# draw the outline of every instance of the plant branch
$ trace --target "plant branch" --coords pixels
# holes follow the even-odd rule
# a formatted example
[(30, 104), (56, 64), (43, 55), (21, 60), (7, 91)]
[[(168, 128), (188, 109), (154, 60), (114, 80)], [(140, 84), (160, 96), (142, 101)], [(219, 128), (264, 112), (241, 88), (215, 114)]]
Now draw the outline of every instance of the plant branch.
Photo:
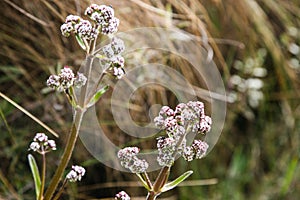
[(45, 194), (45, 200), (50, 200), (54, 193), (63, 174), (68, 163), (70, 159), (79, 133), (80, 127), (85, 110), (80, 108), (76, 108), (74, 118), (72, 125), (70, 134), (68, 140), (67, 145), (63, 154), (59, 165), (53, 177), (47, 190)]
[(45, 184), (46, 170), (46, 156), (44, 151), (43, 150), (42, 157), (42, 169), (41, 184), (40, 193), (38, 199), (41, 200), (43, 199), (44, 191)]

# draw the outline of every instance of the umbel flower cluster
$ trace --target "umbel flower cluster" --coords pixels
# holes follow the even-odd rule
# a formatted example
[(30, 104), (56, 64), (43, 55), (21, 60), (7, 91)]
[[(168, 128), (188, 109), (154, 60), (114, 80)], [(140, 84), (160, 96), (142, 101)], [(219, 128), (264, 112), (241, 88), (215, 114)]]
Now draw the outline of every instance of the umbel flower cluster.
[(140, 149), (136, 147), (127, 147), (123, 149), (121, 149), (118, 153), (118, 157), (120, 160), (122, 166), (128, 169), (133, 173), (142, 173), (146, 171), (149, 165), (146, 161), (137, 157), (138, 152), (139, 154)]
[(32, 141), (29, 148), (29, 150), (35, 151), (41, 154), (44, 154), (53, 150), (56, 150), (56, 144), (54, 140), (49, 140), (47, 136), (43, 133), (37, 133), (33, 139), (33, 143)]
[(72, 169), (66, 176), (66, 179), (70, 182), (82, 181), (81, 180), (83, 176), (84, 176), (86, 171), (83, 167), (75, 165), (74, 166), (73, 164)]
[[(154, 119), (155, 125), (166, 132), (167, 137), (161, 137), (157, 138), (157, 146), (158, 152), (157, 161), (160, 166), (166, 166), (171, 167), (178, 156), (182, 156), (185, 160), (190, 161), (204, 157), (209, 146), (206, 142), (199, 140), (193, 140), (189, 146), (186, 137), (188, 133), (205, 134), (210, 131), (212, 122), (211, 118), (205, 114), (203, 103), (198, 101), (189, 101), (191, 102), (178, 104), (174, 110), (167, 106), (163, 106), (160, 111), (158, 116)], [(120, 160), (122, 166), (130, 170), (134, 173), (142, 173), (148, 168), (148, 164), (145, 160), (141, 160), (136, 157), (140, 150), (136, 147), (127, 147), (118, 151), (118, 157)]]
[(109, 6), (93, 4), (86, 9), (85, 14), (94, 22), (93, 25), (90, 21), (82, 19), (81, 17), (75, 15), (71, 15), (67, 16), (65, 22), (61, 27), (61, 31), (64, 36), (68, 37), (72, 33), (77, 34), (84, 39), (91, 40), (95, 40), (100, 32), (105, 35), (112, 34), (117, 32), (119, 24), (119, 19), (114, 16), (114, 12), (113, 8)]
[(187, 143), (186, 135), (190, 132), (204, 134), (210, 131), (212, 122), (211, 118), (205, 114), (204, 105), (201, 101), (190, 101), (187, 103), (181, 103), (176, 106), (175, 110), (173, 110), (167, 106), (163, 106), (159, 112), (159, 116), (154, 119), (155, 125), (165, 131), (168, 137), (164, 138), (158, 138), (157, 141), (158, 155), (157, 160), (160, 166), (171, 166), (174, 161), (176, 156), (181, 155), (185, 160), (190, 161), (201, 158), (205, 155), (207, 150), (209, 146), (206, 142), (199, 140), (194, 140), (190, 146)]
[(73, 86), (79, 88), (86, 84), (87, 78), (81, 73), (77, 72), (77, 73), (76, 77), (72, 70), (69, 66), (65, 66), (58, 75), (52, 75), (48, 78), (47, 82), (47, 86), (60, 92), (64, 91), (68, 89)]
[(102, 56), (102, 64), (104, 64), (105, 68), (107, 68), (110, 73), (118, 79), (122, 78), (125, 73), (124, 66), (125, 61), (121, 54), (125, 49), (125, 46), (123, 40), (119, 39), (121, 38), (113, 37), (110, 44), (105, 45), (102, 49), (101, 52)]
[[(71, 15), (67, 16), (65, 22), (61, 27), (61, 31), (63, 36), (68, 37), (72, 34), (75, 34), (77, 40), (82, 47), (82, 48), (91, 53), (90, 51), (93, 46), (90, 41), (96, 40), (99, 34), (108, 35), (111, 40), (109, 44), (101, 48), (101, 52), (97, 51), (98, 54), (96, 55), (101, 61), (107, 71), (107, 73), (112, 75), (118, 79), (122, 78), (125, 73), (124, 69), (124, 65), (125, 61), (121, 54), (125, 49), (124, 42), (119, 38), (113, 36), (118, 30), (119, 23), (119, 19), (114, 16), (114, 10), (111, 6), (92, 4), (85, 11), (85, 15), (89, 17), (91, 21), (85, 20), (80, 17), (81, 16)], [(95, 50), (94, 46), (92, 51)]]
[(124, 191), (122, 191), (118, 193), (115, 195), (115, 200), (130, 200), (130, 196)]

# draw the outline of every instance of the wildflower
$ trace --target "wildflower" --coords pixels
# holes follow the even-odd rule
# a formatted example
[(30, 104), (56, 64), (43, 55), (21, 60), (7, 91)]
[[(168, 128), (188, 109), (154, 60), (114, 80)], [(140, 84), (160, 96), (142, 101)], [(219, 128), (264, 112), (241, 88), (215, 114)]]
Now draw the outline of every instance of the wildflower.
[(54, 140), (48, 140), (48, 136), (47, 136), (43, 133), (37, 133), (33, 139), (33, 143), (32, 141), (29, 147), (29, 150), (35, 151), (41, 154), (47, 153), (48, 152), (52, 150), (56, 150), (56, 144)]
[(113, 70), (113, 75), (117, 77), (117, 79), (121, 79), (125, 74), (125, 73), (124, 69), (120, 67), (118, 68), (119, 67), (114, 67)]
[(89, 40), (94, 40), (97, 36), (99, 32), (88, 20), (84, 20), (80, 17), (75, 15), (71, 15), (67, 16), (64, 24), (62, 24), (60, 28), (63, 36), (68, 37), (69, 37), (71, 33), (73, 33), (78, 34), (81, 38)]
[(188, 161), (192, 161), (194, 159), (195, 155), (194, 149), (192, 147), (188, 146), (185, 148), (184, 149), (182, 155), (184, 159)]
[(125, 62), (123, 57), (119, 55), (115, 56), (114, 55), (111, 59), (110, 57), (110, 66), (109, 70), (113, 76), (114, 76), (118, 79), (120, 79), (125, 75), (125, 71), (123, 67), (124, 67), (124, 62)]
[(120, 160), (122, 166), (126, 168), (129, 168), (130, 164), (130, 163), (132, 160), (132, 158), (138, 154), (140, 150), (138, 149), (140, 148), (134, 147), (127, 147), (125, 148), (124, 148), (118, 151), (118, 157)]
[(103, 23), (102, 27), (102, 31), (101, 29), (102, 34), (109, 35), (107, 34), (112, 34), (118, 31), (118, 27), (120, 22), (119, 23), (119, 19), (114, 17), (114, 18), (110, 20), (110, 22), (104, 25)]
[(38, 142), (33, 142), (30, 144), (30, 148), (29, 149), (34, 151), (38, 151), (40, 148), (40, 146)]
[(139, 148), (135, 147), (127, 147), (118, 151), (118, 158), (120, 159), (121, 165), (125, 168), (129, 169), (132, 173), (142, 173), (146, 171), (149, 165), (146, 161), (146, 160), (139, 159), (136, 155), (140, 152)]
[(185, 147), (182, 154), (183, 158), (188, 161), (191, 161), (195, 159), (200, 159), (205, 156), (206, 153), (209, 146), (206, 142), (199, 140), (194, 140), (192, 145), (190, 146)]
[(63, 36), (68, 37), (69, 37), (70, 34), (76, 32), (75, 30), (76, 30), (74, 26), (79, 23), (82, 19), (78, 16), (74, 15), (70, 15), (68, 16), (67, 16), (64, 24), (62, 24), (60, 28)]
[(37, 133), (34, 138), (33, 141), (37, 142), (44, 143), (48, 141), (48, 136), (47, 136), (43, 133)]
[(124, 41), (122, 39), (115, 37), (113, 37), (111, 43), (111, 47), (115, 55), (117, 55), (123, 52), (125, 49)]
[(90, 22), (86, 20), (81, 20), (79, 23), (74, 26), (75, 32), (79, 34), (79, 36), (88, 40), (93, 40), (97, 37), (98, 33), (98, 30), (94, 28)]
[(194, 140), (193, 144), (192, 145), (193, 148), (195, 152), (195, 158), (197, 159), (201, 159), (206, 153), (209, 146), (206, 142), (199, 140)]
[(60, 79), (60, 83), (62, 87), (66, 89), (72, 86), (74, 81), (75, 76), (72, 70), (69, 66), (65, 66), (62, 70), (61, 68), (61, 73), (59, 75)]
[(116, 55), (118, 56), (114, 56), (111, 60), (112, 62), (112, 66), (117, 67), (124, 67), (124, 64), (125, 62), (123, 57), (119, 55)]
[(114, 56), (114, 52), (111, 46), (111, 44), (107, 44), (109, 45), (105, 45), (102, 49), (102, 50), (104, 54), (107, 58), (112, 58)]
[(82, 18), (76, 15), (68, 15), (66, 18), (65, 23), (67, 23), (76, 24), (80, 22), (81, 19)]
[(211, 129), (212, 120), (211, 119), (209, 116), (205, 116), (204, 118), (200, 120), (198, 130), (198, 132), (204, 133), (202, 134), (209, 132)]
[(74, 86), (78, 88), (79, 88), (85, 85), (87, 80), (87, 79), (84, 75), (84, 74), (77, 72), (77, 75), (74, 81)]
[(146, 171), (149, 166), (149, 165), (146, 160), (137, 158), (138, 157), (134, 156), (131, 161), (132, 164), (129, 167), (130, 171), (133, 173), (142, 173)]
[(89, 16), (90, 18), (91, 19), (97, 23), (100, 27), (101, 33), (106, 35), (108, 34), (112, 34), (116, 32), (117, 32), (119, 24), (119, 19), (115, 17), (114, 16), (114, 9), (109, 6), (93, 4), (87, 8), (85, 12), (85, 15)]
[(65, 66), (62, 70), (61, 68), (61, 73), (57, 75), (52, 75), (48, 78), (47, 82), (47, 86), (60, 92), (64, 91), (73, 86), (79, 88), (86, 84), (87, 79), (83, 74), (78, 72), (76, 76), (74, 74), (72, 70), (69, 66)]
[(56, 75), (52, 75), (48, 78), (47, 82), (47, 86), (53, 89), (55, 89), (59, 87), (60, 85), (60, 77)]
[(130, 200), (130, 196), (125, 192), (124, 191), (120, 191), (119, 193), (115, 195), (115, 200)]
[(86, 171), (83, 167), (75, 165), (76, 166), (72, 166), (72, 170), (66, 175), (66, 179), (71, 182), (81, 181), (82, 177), (84, 176)]
[(166, 138), (158, 138), (157, 145), (158, 151), (158, 155), (157, 160), (160, 166), (170, 166), (174, 163), (176, 147), (176, 140), (170, 137)]
[(56, 144), (54, 140), (48, 140), (48, 145), (51, 150), (56, 150)]

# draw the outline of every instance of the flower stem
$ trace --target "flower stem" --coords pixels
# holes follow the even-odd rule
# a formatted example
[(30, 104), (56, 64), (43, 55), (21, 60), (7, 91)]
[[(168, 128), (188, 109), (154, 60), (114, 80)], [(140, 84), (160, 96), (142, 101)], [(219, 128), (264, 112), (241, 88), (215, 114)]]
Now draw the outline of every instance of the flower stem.
[[(88, 86), (88, 81), (82, 88), (80, 93), (78, 105), (75, 109), (72, 125), (68, 140), (63, 154), (59, 165), (53, 177), (45, 194), (45, 200), (50, 200), (52, 197), (61, 179), (73, 152), (78, 136), (83, 116), (86, 110), (86, 101)], [(93, 59), (94, 57), (90, 55), (87, 55), (86, 60), (87, 72), (86, 70), (85, 74), (88, 80), (90, 80), (91, 71), (92, 69)]]
[(50, 200), (52, 197), (55, 191), (68, 163), (70, 159), (76, 142), (79, 132), (80, 127), (85, 110), (80, 108), (76, 108), (74, 118), (72, 125), (70, 134), (68, 140), (67, 145), (63, 154), (59, 165), (53, 177), (47, 190), (45, 194), (45, 200)]
[(40, 193), (38, 199), (41, 200), (43, 199), (44, 189), (45, 184), (46, 168), (46, 158), (45, 153), (43, 150), (42, 157), (42, 172), (41, 179), (42, 177), (41, 184)]
[(146, 200), (155, 200), (157, 196), (159, 196), (161, 192), (161, 189), (166, 183), (167, 182), (170, 171), (170, 167), (168, 166), (166, 166), (162, 168), (156, 180), (153, 185), (152, 191), (149, 191)]

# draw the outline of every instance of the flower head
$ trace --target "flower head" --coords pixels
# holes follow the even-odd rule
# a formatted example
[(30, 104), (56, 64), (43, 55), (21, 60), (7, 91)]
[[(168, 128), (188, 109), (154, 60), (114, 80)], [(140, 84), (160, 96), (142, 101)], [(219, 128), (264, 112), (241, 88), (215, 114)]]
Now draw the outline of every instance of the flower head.
[(119, 193), (115, 195), (115, 200), (130, 200), (130, 197), (126, 192), (122, 191), (120, 192)]
[(199, 140), (194, 140), (192, 145), (190, 146), (185, 147), (182, 154), (183, 158), (188, 161), (191, 161), (195, 159), (200, 159), (204, 157), (206, 153), (209, 146), (206, 142)]
[(75, 86), (78, 88), (82, 87), (86, 83), (87, 79), (83, 74), (78, 72), (76, 76), (74, 74), (72, 70), (69, 66), (65, 66), (58, 75), (50, 75), (50, 76), (47, 81), (47, 86), (60, 92), (64, 91), (73, 86)]
[(176, 154), (183, 156), (185, 160), (190, 161), (194, 159), (200, 159), (205, 155), (208, 148), (208, 144), (199, 140), (194, 140), (192, 146), (187, 146), (187, 135), (189, 132), (202, 133), (204, 134), (210, 131), (212, 122), (211, 118), (205, 114), (204, 107), (204, 103), (197, 101), (190, 101), (187, 103), (181, 103), (176, 106), (175, 111), (167, 106), (163, 106), (160, 111), (158, 116), (154, 120), (156, 126), (166, 131), (168, 138), (158, 138), (157, 146), (158, 150), (158, 155), (157, 159), (158, 163), (162, 166), (170, 166), (173, 164)]
[(119, 24), (119, 19), (115, 17), (114, 16), (114, 10), (111, 6), (93, 4), (87, 8), (85, 12), (85, 15), (89, 16), (90, 18), (91, 19), (96, 22), (97, 25), (100, 26), (101, 33), (106, 35), (108, 34), (112, 34), (116, 32), (117, 32)]
[(48, 136), (47, 136), (43, 133), (37, 133), (33, 139), (33, 143), (32, 141), (29, 147), (29, 150), (35, 151), (41, 154), (44, 154), (52, 150), (56, 150), (56, 144), (54, 140), (48, 140)]
[(75, 76), (72, 70), (69, 66), (65, 66), (62, 70), (61, 68), (61, 73), (58, 75), (60, 79), (60, 83), (61, 87), (64, 87), (62, 88), (67, 89), (72, 86), (74, 82)]
[(113, 37), (111, 43), (111, 47), (115, 55), (121, 54), (125, 49), (124, 41), (122, 39), (115, 37)]
[(81, 20), (79, 23), (74, 26), (75, 32), (79, 34), (79, 36), (88, 40), (93, 40), (97, 37), (98, 33), (98, 30), (92, 26), (92, 24), (87, 20)]
[(171, 166), (174, 162), (175, 158), (176, 144), (177, 143), (176, 140), (170, 137), (166, 138), (158, 138), (157, 142), (158, 154), (157, 160), (160, 166)]
[(80, 23), (81, 19), (82, 21), (81, 17), (74, 15), (68, 15), (66, 18), (65, 23), (61, 25), (60, 30), (61, 28), (62, 35), (66, 37), (69, 37), (71, 33), (75, 33), (76, 32), (75, 25)]
[(123, 167), (128, 169), (133, 173), (142, 173), (146, 171), (149, 165), (146, 160), (141, 159), (137, 157), (137, 155), (139, 152), (140, 151), (139, 148), (135, 147), (128, 147), (121, 149), (118, 153), (118, 157)]
[(79, 88), (85, 85), (87, 80), (87, 79), (84, 75), (84, 74), (77, 72), (77, 75), (74, 81), (74, 86), (78, 88)]
[(59, 88), (60, 84), (60, 77), (56, 75), (50, 75), (50, 76), (47, 81), (46, 84), (47, 82), (47, 86), (53, 89)]
[(72, 166), (72, 170), (66, 175), (66, 179), (71, 182), (81, 181), (82, 177), (84, 176), (86, 171), (83, 167), (75, 165), (76, 166)]

